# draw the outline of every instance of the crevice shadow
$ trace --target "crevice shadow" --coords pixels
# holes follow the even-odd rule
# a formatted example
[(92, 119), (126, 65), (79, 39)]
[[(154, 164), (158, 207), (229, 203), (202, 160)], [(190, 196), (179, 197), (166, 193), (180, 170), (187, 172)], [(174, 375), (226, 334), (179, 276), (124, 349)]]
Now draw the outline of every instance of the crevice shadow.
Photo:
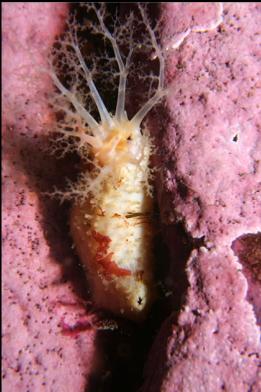
[(260, 287), (261, 279), (261, 232), (256, 233), (248, 233), (241, 236), (235, 239), (232, 243), (231, 247), (234, 253), (238, 258), (243, 267), (242, 271), (247, 280), (248, 284), (248, 288), (246, 298), (252, 305), (256, 316), (258, 325), (261, 325), (261, 308), (260, 297), (261, 291)]

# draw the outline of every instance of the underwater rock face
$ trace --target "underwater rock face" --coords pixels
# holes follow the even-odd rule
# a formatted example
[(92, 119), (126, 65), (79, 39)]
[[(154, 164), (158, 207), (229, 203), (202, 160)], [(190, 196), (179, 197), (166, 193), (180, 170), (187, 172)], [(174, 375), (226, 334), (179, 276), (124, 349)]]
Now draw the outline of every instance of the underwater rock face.
[[(95, 334), (94, 330), (88, 327), (93, 316), (86, 314), (86, 307), (80, 302), (72, 284), (64, 279), (64, 272), (58, 256), (66, 256), (56, 248), (56, 255), (52, 253), (46, 232), (52, 227), (52, 233), (58, 233), (56, 222), (59, 216), (51, 216), (52, 207), (43, 218), (40, 194), (37, 188), (37, 183), (42, 181), (40, 164), (48, 170), (49, 158), (43, 161), (38, 151), (37, 145), (51, 121), (51, 117), (44, 96), (50, 91), (51, 86), (36, 68), (45, 65), (45, 53), (52, 44), (55, 35), (62, 31), (64, 19), (67, 13), (67, 5), (48, 3), (4, 3), (3, 8), (3, 92), (4, 100), (3, 123), (3, 310), (3, 388), (6, 392), (17, 391), (83, 391), (86, 386), (89, 373), (92, 369)], [(87, 328), (79, 335), (73, 333), (84, 324)], [(24, 153), (31, 163), (25, 167)]]
[[(214, 16), (215, 4), (194, 3), (188, 4), (177, 3), (163, 5), (163, 12), (166, 24), (165, 44), (171, 46), (168, 40), (169, 35), (176, 34), (178, 40), (184, 31), (191, 30), (179, 47), (170, 53), (167, 67), (171, 90), (167, 105), (170, 115), (160, 147), (162, 151), (163, 173), (158, 185), (162, 217), (166, 226), (182, 222), (191, 239), (201, 239), (201, 247), (192, 251), (186, 268), (189, 285), (183, 307), (178, 316), (173, 315), (164, 323), (152, 349), (145, 371), (145, 381), (143, 391), (218, 391), (222, 390), (237, 391), (259, 390), (261, 386), (258, 376), (258, 359), (260, 354), (259, 333), (257, 322), (259, 309), (257, 296), (260, 291), (260, 281), (249, 279), (249, 272), (241, 263), (246, 245), (240, 245), (241, 236), (250, 233), (256, 238), (252, 242), (256, 249), (248, 253), (250, 258), (248, 268), (257, 264), (260, 253), (261, 211), (261, 173), (260, 160), (261, 152), (260, 113), (260, 52), (258, 48), (261, 13), (260, 4), (225, 3), (223, 11), (223, 22), (217, 27), (201, 32), (193, 31), (194, 26), (207, 25)], [(233, 246), (234, 254), (231, 247), (235, 240), (238, 246)], [(211, 14), (208, 19), (208, 9)]]
[[(249, 276), (258, 254), (258, 236), (253, 243), (255, 248), (250, 257), (244, 242), (240, 243), (242, 235), (260, 231), (261, 204), (260, 199), (260, 132), (258, 118), (260, 100), (257, 34), (260, 23), (260, 5), (256, 3), (248, 4), (224, 4), (224, 23), (210, 31), (200, 32), (192, 31), (169, 57), (167, 68), (169, 81), (172, 85), (167, 104), (171, 121), (164, 129), (159, 146), (163, 153), (163, 176), (157, 183), (162, 218), (166, 226), (182, 222), (191, 238), (202, 238), (205, 247), (193, 251), (187, 263), (188, 289), (184, 306), (178, 317), (173, 315), (165, 321), (152, 349), (145, 371), (144, 391), (239, 391), (260, 391), (260, 381), (257, 376), (259, 348), (256, 320), (260, 311), (257, 298), (261, 283)], [(72, 284), (63, 280), (62, 266), (56, 261), (68, 254), (56, 244), (56, 254), (50, 254), (50, 240), (45, 232), (45, 222), (57, 234), (61, 221), (56, 227), (53, 207), (43, 223), (38, 191), (35, 186), (42, 169), (34, 170), (33, 165), (40, 166), (41, 162), (34, 146), (52, 120), (44, 96), (51, 90), (50, 79), (30, 77), (36, 63), (41, 65), (45, 53), (52, 44), (55, 35), (62, 30), (68, 7), (62, 4), (8, 3), (3, 5), (4, 85), (3, 145), (4, 149), (3, 176), (3, 278), (3, 385), (5, 391), (23, 390), (40, 391), (72, 390), (79, 391), (88, 390), (88, 378), (96, 362), (95, 331), (87, 326), (93, 323), (93, 317), (79, 299)], [(218, 10), (215, 4), (191, 3), (164, 4), (166, 27), (165, 39), (167, 44), (169, 35), (176, 34), (178, 42), (181, 33), (196, 26), (209, 25), (216, 19)], [(20, 150), (26, 144), (32, 167), (24, 167)], [(32, 57), (28, 50), (29, 45), (39, 57)], [(49, 158), (44, 161), (48, 171)]]
[[(175, 166), (175, 176), (170, 168), (166, 173), (167, 177), (166, 186), (174, 196), (175, 215), (185, 220), (186, 228), (194, 238), (205, 236), (205, 241), (220, 245), (227, 244), (241, 234), (248, 232), (257, 232), (260, 228), (260, 152), (261, 146), (259, 122), (260, 102), (258, 35), (257, 34), (260, 18), (260, 4), (224, 5), (224, 21), (216, 29), (200, 33), (192, 32), (183, 42), (181, 46), (170, 54), (168, 64), (169, 79), (172, 86), (168, 99), (171, 121), (167, 129), (164, 143)], [(167, 5), (166, 15), (172, 15), (167, 8), (177, 7), (174, 13), (176, 18), (180, 7), (186, 12), (188, 5)], [(180, 181), (186, 190), (182, 195), (178, 188)]]

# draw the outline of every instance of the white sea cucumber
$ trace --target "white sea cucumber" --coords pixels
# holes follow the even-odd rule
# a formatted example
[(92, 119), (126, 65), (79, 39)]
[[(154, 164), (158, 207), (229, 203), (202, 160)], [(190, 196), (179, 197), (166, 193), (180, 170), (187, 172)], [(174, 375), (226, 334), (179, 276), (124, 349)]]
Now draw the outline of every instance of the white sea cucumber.
[[(106, 57), (107, 62), (116, 61), (119, 72), (118, 90), (115, 114), (109, 113), (93, 81), (93, 75), (96, 70), (96, 65), (92, 69), (87, 64), (82, 53), (82, 48), (75, 23), (71, 24), (67, 34), (59, 44), (59, 68), (63, 66), (65, 57), (73, 76), (73, 83), (68, 87), (63, 83), (56, 70), (55, 59), (51, 63), (51, 77), (59, 92), (52, 101), (55, 110), (63, 113), (58, 125), (60, 140), (67, 143), (65, 151), (72, 148), (71, 138), (76, 142), (72, 145), (78, 150), (83, 161), (83, 171), (77, 184), (70, 184), (67, 193), (56, 190), (55, 194), (74, 198), (70, 216), (71, 233), (78, 253), (85, 268), (94, 301), (98, 307), (137, 321), (144, 319), (154, 298), (153, 257), (152, 245), (154, 229), (151, 217), (153, 210), (153, 200), (151, 191), (149, 162), (153, 147), (151, 140), (145, 128), (141, 129), (141, 125), (145, 117), (152, 107), (159, 102), (166, 93), (164, 86), (164, 57), (155, 33), (150, 24), (144, 6), (138, 5), (139, 17), (130, 12), (126, 23), (119, 25), (113, 33), (105, 25), (106, 16), (105, 7), (98, 3), (92, 5), (88, 3), (85, 7), (96, 15), (97, 23), (91, 26), (92, 32), (99, 34), (110, 43), (113, 50), (114, 58)], [(131, 58), (135, 49), (142, 49), (158, 62), (158, 75), (149, 74), (150, 83), (153, 87), (147, 100), (129, 121), (125, 108), (127, 76), (130, 70)], [(83, 80), (87, 83), (90, 97), (98, 110), (100, 121), (96, 120), (86, 106), (80, 86)], [(146, 30), (141, 43), (136, 43), (133, 34), (134, 24)], [(128, 52), (122, 53), (120, 48), (125, 48), (127, 43), (129, 47)], [(148, 77), (140, 75), (143, 81)]]

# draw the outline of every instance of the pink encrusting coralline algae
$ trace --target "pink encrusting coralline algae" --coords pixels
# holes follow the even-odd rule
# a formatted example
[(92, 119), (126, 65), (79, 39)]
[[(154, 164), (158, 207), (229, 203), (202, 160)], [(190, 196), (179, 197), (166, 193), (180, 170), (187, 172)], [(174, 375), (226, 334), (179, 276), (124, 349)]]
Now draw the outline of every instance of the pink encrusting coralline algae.
[[(260, 350), (257, 322), (260, 317), (260, 274), (258, 264), (260, 259), (261, 205), (260, 193), (261, 185), (260, 158), (261, 154), (260, 117), (260, 42), (261, 8), (259, 3), (180, 3), (161, 4), (164, 28), (161, 44), (164, 49), (165, 71), (168, 90), (165, 107), (153, 113), (147, 124), (156, 145), (156, 161), (160, 163), (155, 175), (156, 189), (163, 229), (173, 260), (176, 252), (174, 233), (181, 225), (191, 243), (201, 245), (192, 249), (186, 261), (186, 273), (188, 284), (181, 309), (170, 316), (163, 324), (151, 350), (145, 369), (142, 390), (148, 392), (220, 392), (259, 392), (261, 387), (258, 371)], [(45, 202), (44, 211), (40, 186), (46, 181), (45, 174), (55, 177), (59, 185), (63, 172), (53, 168), (51, 155), (40, 155), (37, 143), (44, 144), (54, 123), (54, 114), (50, 108), (50, 92), (54, 91), (51, 78), (44, 70), (48, 69), (47, 55), (55, 40), (55, 36), (63, 31), (68, 13), (68, 5), (60, 3), (4, 3), (3, 8), (3, 212), (3, 331), (2, 372), (3, 388), (6, 392), (21, 391), (76, 392), (93, 390), (92, 376), (97, 370), (100, 378), (111, 376), (98, 371), (104, 360), (97, 349), (98, 316), (91, 311), (89, 304), (71, 276), (66, 280), (64, 268), (76, 272), (72, 267), (75, 258), (66, 248), (71, 241), (61, 235), (61, 225), (69, 233), (69, 226), (54, 208), (51, 200)], [(176, 261), (169, 266), (168, 282), (174, 282), (177, 278)], [(178, 295), (174, 290), (169, 297)], [(114, 328), (113, 321), (107, 328)]]
[[(86, 312), (86, 308), (79, 300), (71, 284), (63, 280), (62, 269), (54, 255), (50, 255), (50, 247), (46, 239), (46, 233), (40, 208), (39, 193), (32, 185), (32, 176), (34, 169), (40, 162), (40, 155), (34, 152), (35, 143), (46, 131), (52, 120), (45, 97), (52, 87), (50, 81), (37, 71), (36, 66), (45, 66), (46, 54), (53, 42), (55, 35), (62, 31), (67, 13), (67, 5), (48, 3), (4, 3), (3, 8), (3, 96), (4, 100), (3, 115), (3, 260), (2, 268), (3, 276), (2, 292), (3, 316), (2, 339), (3, 344), (2, 357), (2, 389), (7, 392), (22, 391), (83, 391), (87, 385), (94, 351), (95, 329), (87, 327), (92, 321), (92, 316)], [(72, 338), (65, 334), (69, 325), (72, 329), (81, 320), (86, 326), (86, 330)], [(21, 150), (27, 145), (27, 158), (31, 158), (31, 165), (26, 172), (22, 164)], [(48, 163), (46, 159), (44, 164), (48, 169)], [(34, 52), (33, 60), (30, 51)], [(50, 217), (49, 226), (53, 223)]]
[[(235, 392), (260, 391), (261, 385), (258, 371), (260, 354), (259, 331), (257, 325), (260, 282), (256, 273), (255, 286), (238, 258), (241, 236), (250, 233), (257, 239), (251, 242), (257, 249), (250, 254), (249, 267), (257, 265), (260, 260), (261, 205), (261, 170), (260, 166), (261, 150), (260, 119), (260, 45), (261, 6), (257, 3), (226, 3), (222, 4), (186, 3), (174, 3), (161, 6), (166, 23), (165, 44), (170, 52), (167, 69), (172, 88), (168, 98), (169, 119), (160, 143), (162, 154), (162, 178), (157, 182), (162, 216), (167, 227), (182, 221), (190, 239), (200, 239), (202, 246), (192, 251), (186, 269), (189, 284), (183, 306), (177, 318), (174, 314), (164, 324), (151, 352), (145, 373), (144, 391), (217, 392), (223, 390)], [(170, 277), (175, 281), (175, 270)], [(255, 303), (251, 298), (256, 297)]]

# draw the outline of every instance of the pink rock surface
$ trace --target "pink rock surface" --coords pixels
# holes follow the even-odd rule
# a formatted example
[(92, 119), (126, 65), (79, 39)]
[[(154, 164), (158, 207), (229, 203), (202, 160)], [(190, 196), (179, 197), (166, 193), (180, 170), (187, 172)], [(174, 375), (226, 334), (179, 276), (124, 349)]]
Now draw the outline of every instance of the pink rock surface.
[(260, 350), (259, 343), (259, 332), (251, 306), (245, 300), (247, 284), (233, 253), (231, 249), (225, 247), (222, 251), (207, 251), (203, 248), (198, 251), (193, 251), (187, 265), (189, 280), (189, 287), (185, 304), (177, 320), (172, 316), (165, 323), (151, 353), (151, 362), (147, 369), (147, 381), (144, 387), (144, 391), (219, 391), (223, 390), (232, 391), (259, 391), (258, 377), (259, 357)]
[[(53, 256), (46, 236), (38, 192), (32, 183), (33, 165), (37, 166), (41, 157), (33, 153), (37, 139), (46, 132), (46, 124), (51, 124), (51, 117), (44, 97), (51, 87), (37, 66), (46, 65), (46, 54), (55, 36), (63, 27), (63, 22), (67, 12), (67, 5), (55, 3), (3, 3), (3, 96), (4, 100), (3, 133), (3, 264), (2, 268), (3, 274), (3, 327), (2, 331), (3, 345), (3, 365), (2, 369), (3, 387), (5, 392), (24, 391), (83, 391), (88, 384), (88, 377), (93, 365), (95, 331), (90, 326), (92, 318), (76, 294), (72, 284), (63, 280), (63, 270), (57, 259)], [(21, 153), (25, 143), (29, 144), (27, 151), (28, 157), (32, 155), (31, 167), (32, 174), (24, 169)], [(79, 335), (75, 329), (82, 329), (85, 325), (85, 329)], [(69, 334), (72, 329), (75, 333)]]
[[(171, 91), (168, 97), (167, 105), (169, 116), (164, 125), (155, 131), (162, 154), (163, 170), (158, 186), (161, 214), (166, 226), (182, 222), (191, 240), (200, 240), (204, 246), (192, 252), (186, 267), (188, 286), (183, 307), (178, 316), (172, 315), (164, 324), (152, 350), (145, 372), (144, 391), (215, 392), (223, 390), (235, 392), (261, 391), (261, 381), (258, 376), (260, 349), (257, 321), (260, 298), (252, 302), (250, 297), (257, 296), (260, 289), (260, 282), (249, 280), (247, 271), (241, 263), (242, 258), (236, 256), (231, 249), (232, 242), (244, 234), (250, 233), (260, 239), (257, 234), (261, 229), (261, 182), (260, 87), (260, 38), (261, 8), (259, 3), (224, 3), (223, 21), (219, 26), (211, 27), (211, 18), (217, 20), (218, 5), (211, 3), (169, 3), (163, 7), (166, 26), (164, 44), (169, 47), (182, 39), (182, 32), (190, 30), (180, 46), (170, 53), (167, 68)], [(171, 254), (175, 256), (174, 242), (169, 241)], [(210, 26), (205, 32), (197, 32), (202, 25)], [(175, 272), (172, 268), (171, 277), (175, 281)], [(174, 34), (174, 39), (168, 39)]]
[[(260, 229), (261, 203), (260, 186), (261, 179), (260, 158), (261, 143), (259, 118), (260, 110), (260, 67), (259, 63), (260, 53), (258, 46), (260, 39), (257, 33), (260, 25), (260, 4), (254, 3), (250, 5), (242, 4), (226, 5), (224, 11), (224, 22), (217, 29), (203, 33), (191, 33), (179, 48), (170, 55), (168, 67), (172, 85), (168, 100), (172, 124), (168, 126), (166, 138), (169, 153), (176, 161), (175, 178), (171, 170), (167, 171), (168, 188), (174, 195), (175, 214), (185, 221), (186, 227), (193, 237), (205, 236), (207, 241), (222, 245), (226, 244), (247, 231), (256, 232)], [(194, 10), (180, 5), (167, 5), (166, 16), (172, 18), (171, 9), (176, 18), (181, 18), (188, 13), (192, 19)], [(176, 192), (178, 181), (183, 182), (187, 189), (187, 197), (181, 197), (180, 192)], [(168, 19), (172, 29), (176, 26)]]
[[(261, 387), (258, 378), (259, 335), (251, 302), (257, 314), (260, 309), (257, 301), (251, 301), (251, 297), (256, 298), (261, 284), (247, 276), (246, 268), (242, 270), (239, 244), (233, 254), (231, 244), (239, 236), (260, 231), (260, 136), (258, 125), (260, 94), (258, 90), (258, 28), (260, 24), (260, 4), (224, 4), (224, 22), (218, 28), (202, 33), (197, 32), (198, 26), (209, 25), (217, 18), (218, 7), (213, 3), (206, 5), (202, 3), (174, 3), (164, 5), (166, 25), (165, 44), (169, 43), (168, 36), (175, 34), (174, 43), (181, 39), (182, 32), (195, 29), (184, 40), (182, 45), (170, 54), (167, 70), (172, 89), (168, 99), (170, 118), (160, 145), (163, 157), (163, 175), (158, 185), (162, 218), (167, 226), (182, 221), (192, 239), (203, 237), (205, 247), (192, 252), (187, 265), (189, 285), (184, 306), (178, 317), (172, 315), (164, 324), (152, 350), (145, 374), (144, 390), (149, 391), (259, 391)], [(95, 331), (91, 328), (93, 317), (79, 299), (72, 283), (63, 280), (63, 270), (47, 236), (41, 203), (33, 175), (22, 164), (21, 147), (28, 142), (32, 149), (31, 166), (41, 165), (34, 151), (38, 140), (50, 126), (52, 119), (45, 97), (51, 87), (49, 80), (36, 66), (45, 64), (46, 54), (56, 34), (61, 30), (67, 11), (67, 5), (55, 3), (5, 3), (3, 7), (4, 80), (3, 93), (4, 101), (3, 232), (3, 386), (5, 391), (88, 391), (90, 373), (95, 363), (94, 347)], [(62, 240), (57, 246), (63, 248)], [(170, 278), (175, 280), (175, 271)]]

